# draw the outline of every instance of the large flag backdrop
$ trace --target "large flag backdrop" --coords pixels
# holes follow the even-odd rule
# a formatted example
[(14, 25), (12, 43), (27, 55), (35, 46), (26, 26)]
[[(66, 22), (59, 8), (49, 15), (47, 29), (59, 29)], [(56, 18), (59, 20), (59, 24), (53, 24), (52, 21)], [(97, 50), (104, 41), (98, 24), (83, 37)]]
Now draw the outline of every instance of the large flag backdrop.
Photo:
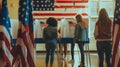
[(87, 11), (88, 7), (88, 0), (33, 0), (33, 9), (34, 9), (33, 13), (34, 19), (44, 20), (43, 21), (45, 20), (49, 17), (54, 17), (58, 20), (60, 21), (62, 17), (63, 18), (64, 18), (68, 20), (74, 20), (75, 17), (77, 13), (78, 13), (82, 14), (83, 18), (88, 16), (88, 9)]
[(34, 45), (35, 47), (34, 42), (33, 27), (33, 23), (32, 8), (32, 0), (19, 0), (19, 24), (18, 33), (16, 45), (17, 45), (17, 50), (16, 48), (17, 52), (16, 50), (17, 54), (17, 57), (15, 58), (19, 59), (19, 60), (15, 62), (19, 62), (19, 64), (15, 64), (21, 67), (35, 67), (35, 62), (34, 58), (35, 56), (34, 51), (35, 53), (34, 49)]
[(112, 67), (120, 67), (120, 0), (116, 0), (115, 9), (114, 15), (114, 19), (113, 32), (113, 50), (112, 63)]
[(7, 0), (2, 0), (2, 7), (1, 11), (2, 9), (0, 16), (0, 48), (2, 48), (2, 54), (1, 53), (0, 55), (2, 55), (4, 63), (5, 63), (5, 66), (8, 67), (12, 67), (13, 56), (12, 53), (12, 39), (11, 35), (10, 28), (11, 27), (10, 22), (8, 10)]

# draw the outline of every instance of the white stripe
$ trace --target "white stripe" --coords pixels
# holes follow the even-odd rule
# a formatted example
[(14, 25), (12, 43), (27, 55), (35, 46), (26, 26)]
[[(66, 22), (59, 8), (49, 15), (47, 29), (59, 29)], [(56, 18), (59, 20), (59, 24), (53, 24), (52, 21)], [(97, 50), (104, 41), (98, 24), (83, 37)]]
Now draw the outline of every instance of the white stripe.
[[(22, 50), (23, 55), (25, 59), (25, 61), (27, 65), (27, 67), (28, 67), (27, 56), (27, 49), (23, 41), (23, 39), (19, 38), (17, 38), (17, 45), (20, 45)], [(20, 61), (20, 63), (23, 63), (21, 61)], [(23, 64), (21, 64), (19, 64), (21, 65)], [(21, 59), (22, 59), (22, 58), (21, 57)]]
[(5, 54), (9, 60), (12, 66), (12, 64), (13, 57), (6, 45), (4, 41), (2, 41), (2, 47), (5, 53)]
[[(74, 3), (54, 3), (54, 5), (63, 6), (72, 6), (73, 5), (74, 7)], [(88, 6), (88, 2), (86, 3), (75, 3), (75, 6), (85, 6), (83, 5)]]
[[(17, 38), (17, 44), (19, 44), (22, 48), (22, 52), (25, 58), (26, 64), (27, 62), (27, 67), (29, 67), (29, 65), (27, 61), (27, 49), (23, 41), (23, 39), (19, 38)], [(35, 61), (34, 58), (34, 51), (33, 44), (28, 33), (30, 31), (26, 32), (25, 36), (26, 34), (28, 45), (29, 43), (28, 47), (31, 53), (32, 58), (30, 58), (34, 61)], [(22, 33), (25, 32), (26, 28), (25, 30), (25, 25), (24, 27), (22, 23)]]
[(0, 32), (3, 32), (7, 38), (9, 42), (10, 44), (11, 42), (11, 38), (6, 28), (2, 25), (0, 25)]

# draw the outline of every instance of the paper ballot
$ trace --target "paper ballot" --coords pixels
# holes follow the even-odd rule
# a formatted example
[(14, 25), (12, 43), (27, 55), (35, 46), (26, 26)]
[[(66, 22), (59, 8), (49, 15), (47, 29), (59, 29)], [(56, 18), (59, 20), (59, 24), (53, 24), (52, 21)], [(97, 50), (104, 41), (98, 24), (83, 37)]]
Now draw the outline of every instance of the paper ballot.
[(35, 20), (34, 23), (34, 34), (35, 38), (42, 38), (43, 36), (43, 29), (45, 28), (46, 24), (43, 22), (39, 20)]

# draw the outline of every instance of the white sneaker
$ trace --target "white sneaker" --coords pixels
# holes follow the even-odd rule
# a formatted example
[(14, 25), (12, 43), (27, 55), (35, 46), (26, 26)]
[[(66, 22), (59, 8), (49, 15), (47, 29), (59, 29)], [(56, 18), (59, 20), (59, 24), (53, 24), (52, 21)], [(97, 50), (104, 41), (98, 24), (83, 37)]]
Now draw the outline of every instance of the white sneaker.
[(67, 61), (67, 56), (66, 57), (65, 55), (64, 60)]

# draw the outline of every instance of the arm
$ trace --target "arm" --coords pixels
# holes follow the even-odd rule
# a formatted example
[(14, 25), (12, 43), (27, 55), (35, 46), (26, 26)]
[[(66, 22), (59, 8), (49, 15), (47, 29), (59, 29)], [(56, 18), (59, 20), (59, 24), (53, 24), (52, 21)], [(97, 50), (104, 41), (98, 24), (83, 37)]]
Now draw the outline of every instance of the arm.
[(99, 26), (95, 25), (94, 36), (95, 39), (97, 39), (98, 33), (98, 27)]

